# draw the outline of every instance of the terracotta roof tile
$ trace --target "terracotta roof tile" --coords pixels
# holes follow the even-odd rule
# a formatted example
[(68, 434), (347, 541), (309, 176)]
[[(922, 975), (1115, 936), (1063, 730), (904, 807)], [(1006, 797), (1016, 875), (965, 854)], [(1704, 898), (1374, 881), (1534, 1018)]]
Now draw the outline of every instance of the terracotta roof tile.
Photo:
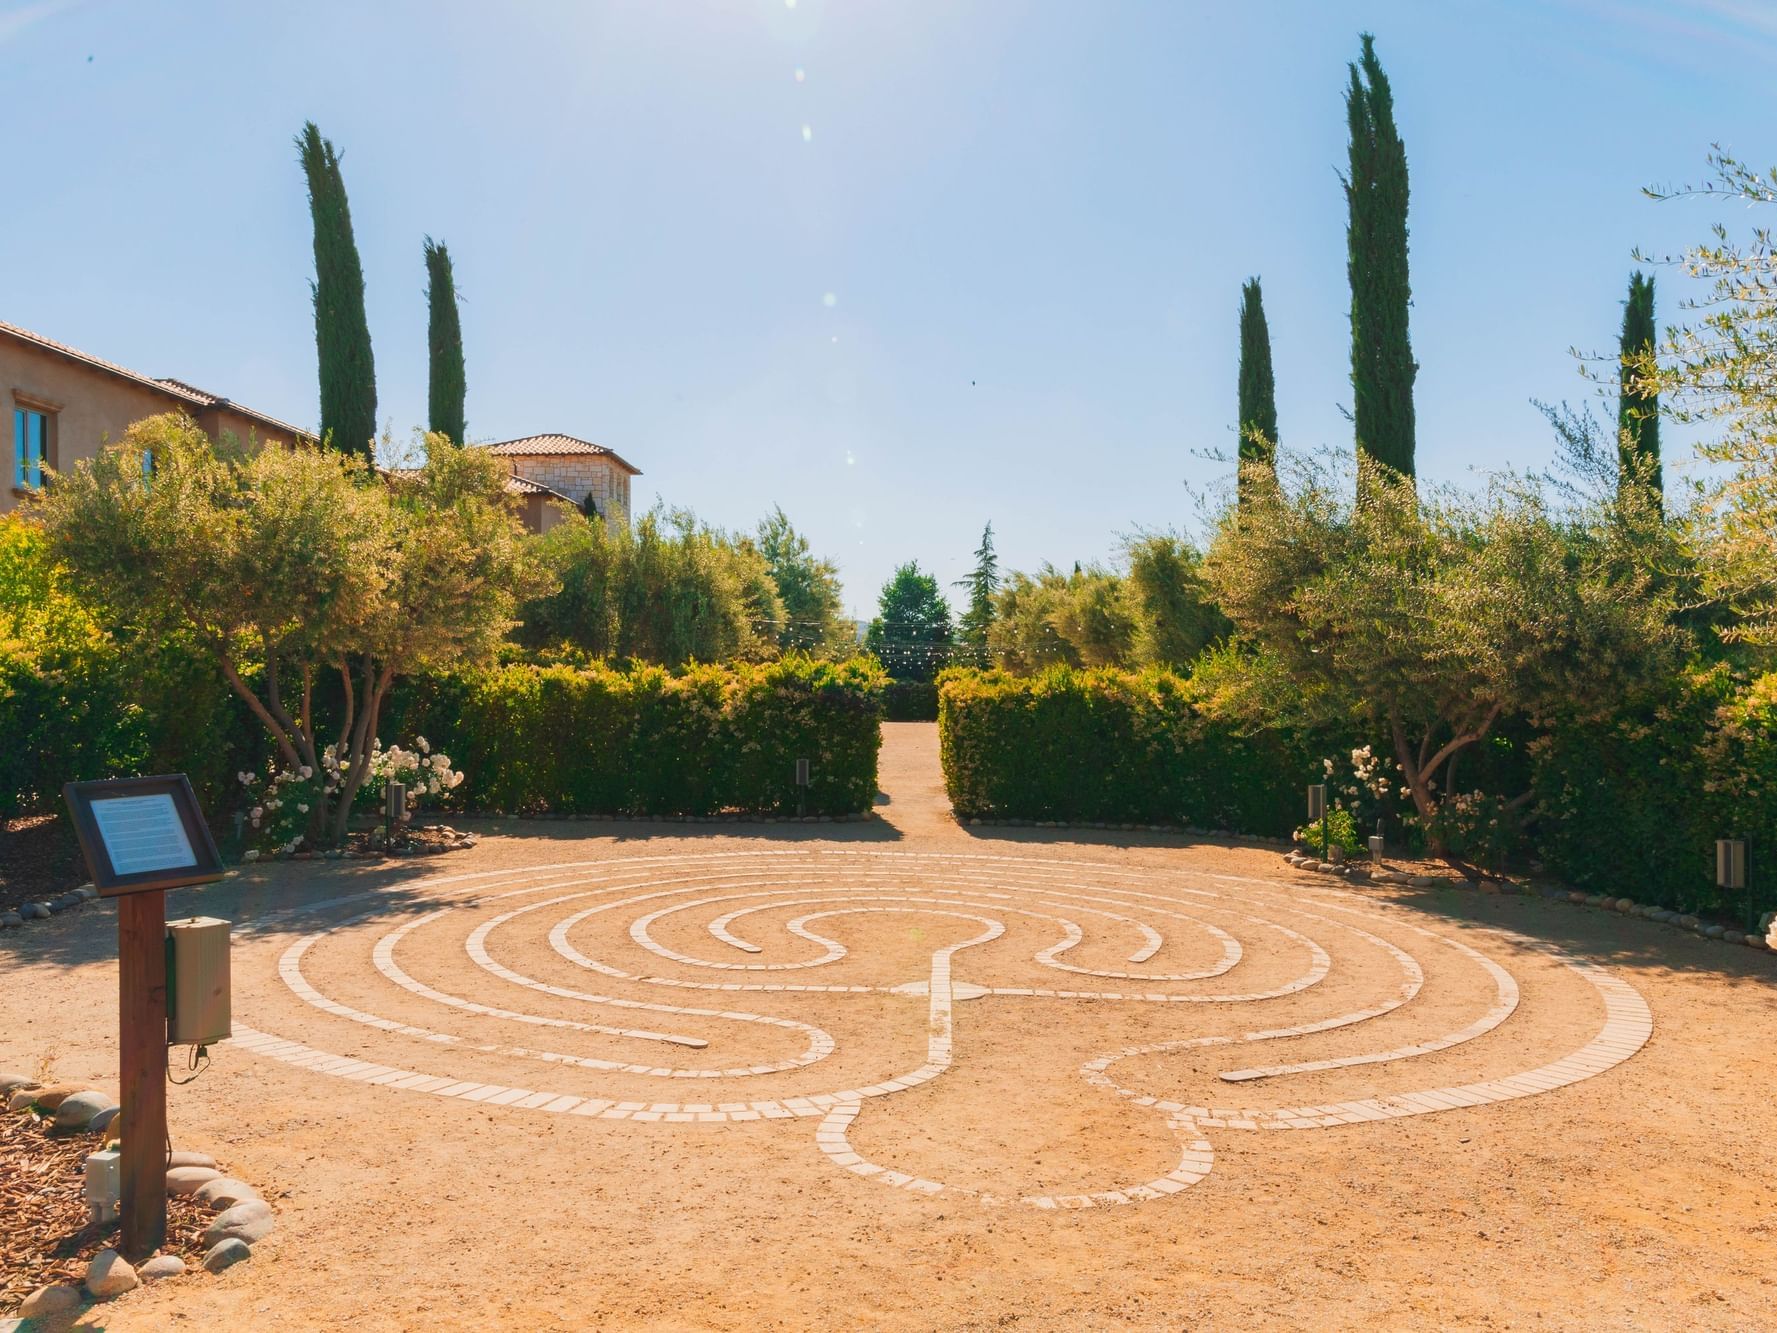
[(526, 495), (546, 495), (572, 505), (574, 503), (570, 498), (555, 490), (531, 479), (513, 474), (506, 479), (505, 489), (509, 494)]
[(639, 475), (641, 471), (604, 446), (562, 434), (546, 433), (482, 446), (497, 455), (508, 457), (531, 457), (581, 455), (608, 457), (633, 475)]

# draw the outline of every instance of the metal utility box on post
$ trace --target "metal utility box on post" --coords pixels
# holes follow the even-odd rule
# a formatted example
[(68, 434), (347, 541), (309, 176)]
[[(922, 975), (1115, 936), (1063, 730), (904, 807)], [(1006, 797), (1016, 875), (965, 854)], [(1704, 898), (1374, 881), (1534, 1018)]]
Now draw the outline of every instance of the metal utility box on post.
[(167, 1044), (206, 1046), (231, 1036), (230, 923), (217, 918), (199, 917), (167, 923)]

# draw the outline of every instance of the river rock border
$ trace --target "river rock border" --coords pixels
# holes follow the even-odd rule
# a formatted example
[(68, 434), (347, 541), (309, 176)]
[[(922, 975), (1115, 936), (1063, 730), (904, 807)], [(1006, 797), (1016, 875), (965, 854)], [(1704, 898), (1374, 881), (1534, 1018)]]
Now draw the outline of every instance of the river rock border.
[(99, 898), (98, 891), (90, 884), (84, 884), (52, 899), (26, 902), (18, 908), (0, 913), (0, 929), (17, 929), (32, 920), (45, 920)]
[[(214, 1275), (251, 1256), (251, 1247), (271, 1234), (275, 1225), (273, 1211), (254, 1187), (227, 1174), (210, 1155), (175, 1149), (167, 1158), (166, 1185), (169, 1196), (190, 1196), (215, 1213), (203, 1235), (203, 1268)], [(88, 1301), (109, 1301), (148, 1282), (181, 1276), (188, 1267), (179, 1255), (158, 1254), (138, 1265), (129, 1264), (115, 1249), (105, 1247), (91, 1258), (82, 1284), (60, 1283), (42, 1287), (26, 1298), (17, 1312), (19, 1321), (72, 1314)], [(117, 1138), (114, 1123), (121, 1111), (115, 1098), (106, 1092), (65, 1084), (46, 1085), (29, 1076), (0, 1073), (0, 1095), (9, 1114), (40, 1114), (57, 1128), (99, 1136), (101, 1148)], [(16, 1326), (16, 1321), (0, 1320), (0, 1331)]]

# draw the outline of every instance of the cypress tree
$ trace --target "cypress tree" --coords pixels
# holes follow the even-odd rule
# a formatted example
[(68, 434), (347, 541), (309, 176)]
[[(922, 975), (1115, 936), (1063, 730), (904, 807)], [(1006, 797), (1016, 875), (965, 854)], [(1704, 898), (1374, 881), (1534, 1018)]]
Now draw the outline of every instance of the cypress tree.
[(1348, 204), (1348, 273), (1351, 292), (1351, 373), (1356, 440), (1359, 451), (1409, 477), (1415, 473), (1415, 435), (1413, 385), (1417, 370), (1409, 339), (1408, 172), (1404, 146), (1395, 127), (1390, 83), (1375, 56), (1373, 35), (1364, 33), (1360, 61), (1351, 65), (1346, 100), (1350, 138), (1348, 174), (1342, 177)]
[(426, 237), (423, 245), (428, 276), (429, 430), (444, 435), (457, 444), (466, 442), (465, 404), (466, 380), (459, 314), (452, 264), (446, 245)]
[(364, 282), (336, 149), (309, 121), (295, 140), (307, 179), (314, 234), (315, 277), (312, 283), (320, 386), (320, 427), (323, 439), (344, 451), (373, 456), (377, 421), (374, 361), (364, 302)]
[(993, 598), (1001, 583), (997, 555), (994, 547), (992, 526), (990, 521), (986, 526), (980, 544), (974, 552), (975, 563), (969, 576), (952, 586), (967, 588), (969, 595), (968, 607), (958, 622), (958, 638), (971, 649), (978, 665), (987, 665), (988, 633), (994, 619)]
[(1643, 380), (1658, 337), (1654, 309), (1654, 280), (1638, 271), (1631, 276), (1624, 314), (1620, 351), (1619, 444), (1619, 490), (1628, 485), (1646, 483), (1656, 508), (1663, 508), (1663, 473), (1660, 459), (1658, 390)]
[[(1270, 344), (1259, 279), (1253, 278), (1243, 285), (1240, 313), (1240, 348), (1238, 378), (1238, 455), (1241, 464), (1258, 463), (1268, 466), (1273, 465), (1278, 433), (1273, 370)], [(1243, 472), (1238, 481), (1240, 499), (1245, 500), (1250, 481)]]

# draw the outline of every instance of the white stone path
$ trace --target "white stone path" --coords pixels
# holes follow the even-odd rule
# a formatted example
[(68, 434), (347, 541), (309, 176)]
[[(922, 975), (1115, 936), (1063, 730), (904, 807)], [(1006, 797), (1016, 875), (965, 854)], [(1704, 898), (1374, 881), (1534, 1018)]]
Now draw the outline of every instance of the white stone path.
[[(1462, 933), (1561, 962), (1600, 997), (1603, 1025), (1567, 1055), (1502, 1077), (1438, 1083), (1412, 1092), (1295, 1107), (1241, 1100), (1195, 1106), (1153, 1095), (1112, 1077), (1120, 1062), (1204, 1047), (1237, 1046), (1353, 1027), (1412, 1005), (1428, 983), (1419, 956), (1376, 930), (1404, 935), (1490, 979), (1493, 993), (1484, 1010), (1462, 1027), (1352, 1055), (1230, 1068), (1219, 1077), (1232, 1088), (1446, 1052), (1500, 1029), (1521, 1005), (1519, 984), (1503, 965), (1466, 941), (1419, 924), (1418, 913), (1368, 904), (1358, 894), (1249, 877), (1165, 872), (1060, 859), (836, 849), (641, 857), (433, 877), (406, 891), (428, 907), (381, 934), (371, 951), (375, 972), (410, 1000), (471, 1022), (483, 1018), (527, 1024), (599, 1045), (653, 1048), (653, 1059), (514, 1046), (379, 1015), (327, 996), (304, 975), (303, 961), (332, 937), (350, 937), (385, 915), (372, 891), (277, 913), (283, 919), (319, 918), (317, 927), (283, 949), (275, 968), (285, 987), (310, 1009), (414, 1043), (414, 1056), (397, 1066), (335, 1054), (298, 1039), (236, 1024), (235, 1041), (257, 1054), (331, 1077), (520, 1111), (675, 1124), (818, 1118), (814, 1144), (836, 1167), (900, 1189), (1057, 1209), (1128, 1204), (1178, 1193), (1210, 1172), (1214, 1151), (1202, 1131), (1330, 1128), (1545, 1094), (1608, 1070), (1637, 1052), (1651, 1034), (1652, 1016), (1638, 992), (1608, 971), (1506, 930), (1471, 928)], [(1129, 1005), (1262, 1004), (1311, 991), (1337, 969), (1334, 953), (1359, 940), (1399, 969), (1393, 989), (1350, 1011), (1229, 1036), (1193, 1036), (1110, 1051), (1081, 1067), (1086, 1083), (1158, 1114), (1179, 1143), (1178, 1163), (1162, 1175), (1081, 1195), (995, 1194), (922, 1178), (857, 1154), (847, 1134), (866, 1105), (932, 1082), (953, 1066), (956, 1004), (1088, 999)], [(558, 957), (622, 990), (818, 996), (829, 1012), (849, 994), (927, 997), (925, 1062), (866, 1085), (798, 1096), (747, 1096), (744, 1081), (815, 1067), (835, 1053), (835, 1038), (813, 1023), (738, 1009), (672, 1003), (542, 982), (513, 967), (501, 933), (541, 914)], [(976, 932), (930, 953), (927, 975), (889, 985), (799, 983), (782, 978), (846, 960), (847, 947), (822, 931), (831, 921), (883, 913), (962, 921)], [(472, 1076), (477, 1053), (625, 1075), (734, 1085), (735, 1100), (685, 1101), (593, 1096), (480, 1082)], [(1013, 919), (1056, 937), (1028, 959), (1035, 968), (1119, 983), (1119, 989), (990, 985), (954, 977), (961, 956), (1001, 939)], [(462, 921), (465, 954), (489, 982), (457, 996), (415, 979), (398, 962), (399, 946), (419, 929), (450, 929)], [(731, 1023), (791, 1033), (803, 1048), (790, 1057), (724, 1067), (667, 1062), (667, 1053), (719, 1046)], [(602, 918), (615, 918), (640, 956), (713, 979), (628, 968), (586, 952), (573, 941)], [(591, 1010), (647, 1015), (648, 1028), (579, 1021), (515, 1008), (529, 992)], [(1117, 969), (1096, 969), (1064, 959), (1090, 937), (1084, 922), (1136, 944)], [(1270, 985), (1204, 988), (1257, 958), (1300, 960), (1285, 979)], [(705, 957), (660, 942), (656, 930), (699, 919), (721, 957)], [(1200, 954), (1206, 944), (1220, 956), (1206, 967), (1143, 967), (1173, 945)]]

